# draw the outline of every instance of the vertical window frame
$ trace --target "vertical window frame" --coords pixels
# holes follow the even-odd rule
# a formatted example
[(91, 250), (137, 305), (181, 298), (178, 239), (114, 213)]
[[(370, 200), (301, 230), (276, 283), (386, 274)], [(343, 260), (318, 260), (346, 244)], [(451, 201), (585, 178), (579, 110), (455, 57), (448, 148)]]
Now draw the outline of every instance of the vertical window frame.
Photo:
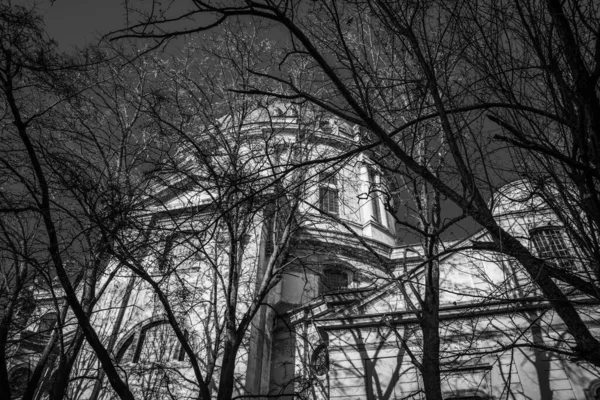
[(538, 257), (544, 260), (555, 264), (561, 269), (576, 271), (577, 267), (573, 259), (573, 249), (568, 245), (563, 227), (550, 225), (537, 227), (529, 231), (530, 241)]
[(381, 200), (380, 202), (379, 188), (381, 184), (380, 180), (380, 175), (376, 169), (369, 167), (368, 170), (369, 196), (371, 200), (372, 215), (371, 216), (374, 221), (381, 225), (387, 225), (387, 217), (385, 207), (384, 208)]
[(321, 172), (319, 175), (319, 206), (322, 211), (329, 214), (340, 215), (340, 204), (338, 185), (338, 178), (336, 172)]

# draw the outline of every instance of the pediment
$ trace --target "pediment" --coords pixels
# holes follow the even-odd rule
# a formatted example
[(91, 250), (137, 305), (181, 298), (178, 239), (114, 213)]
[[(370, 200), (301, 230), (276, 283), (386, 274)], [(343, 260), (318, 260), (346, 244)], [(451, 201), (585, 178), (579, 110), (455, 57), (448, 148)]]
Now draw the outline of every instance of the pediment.
[[(440, 267), (440, 301), (441, 305), (463, 304), (469, 302), (481, 302), (496, 291), (506, 293), (509, 278), (505, 261), (499, 260), (500, 255), (485, 251), (466, 249), (448, 255), (442, 259)], [(322, 318), (357, 318), (413, 311), (413, 306), (418, 307), (418, 301), (414, 291), (423, 291), (423, 270), (416, 272), (410, 281), (404, 279), (404, 291), (400, 288), (398, 282), (390, 282), (371, 291), (355, 301), (346, 303), (337, 307), (328, 307), (326, 312), (323, 304), (319, 313), (313, 313), (313, 317)], [(454, 244), (456, 249), (469, 247), (472, 240), (488, 240), (484, 233), (473, 236), (466, 241)]]
[(207, 205), (211, 202), (211, 195), (205, 190), (200, 190), (193, 182), (190, 177), (173, 183), (172, 182), (167, 185), (161, 185), (153, 188), (153, 194), (147, 198), (148, 205), (153, 211), (158, 212), (177, 210)]
[[(371, 290), (367, 293), (363, 290), (358, 290), (354, 295), (354, 301), (335, 301), (340, 295), (325, 296), (323, 301), (315, 307), (311, 309), (310, 313), (313, 318), (320, 319), (368, 317), (372, 315), (378, 315), (406, 311), (405, 303), (398, 287), (394, 284), (387, 284), (382, 287)], [(342, 295), (348, 300), (352, 292), (348, 292)]]

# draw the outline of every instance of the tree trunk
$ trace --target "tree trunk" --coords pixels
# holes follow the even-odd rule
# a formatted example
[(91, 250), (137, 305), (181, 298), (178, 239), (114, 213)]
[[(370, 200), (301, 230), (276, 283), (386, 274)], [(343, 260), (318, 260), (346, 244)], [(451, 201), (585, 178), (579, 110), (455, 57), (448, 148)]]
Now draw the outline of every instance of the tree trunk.
[(12, 92), (12, 82), (9, 80), (5, 89), (8, 103), (11, 109), (19, 135), (26, 150), (33, 170), (38, 181), (39, 189), (41, 193), (38, 202), (40, 211), (48, 238), (48, 250), (59, 280), (65, 292), (65, 299), (72, 309), (76, 318), (82, 329), (86, 339), (96, 354), (114, 390), (122, 400), (134, 400), (134, 396), (119, 375), (113, 363), (109, 354), (91, 324), (89, 319), (76, 294), (64, 265), (60, 249), (60, 242), (52, 215), (50, 203), (50, 193), (45, 174), (35, 149), (27, 131), (27, 126), (22, 120), (18, 106)]
[(11, 393), (8, 372), (6, 365), (6, 346), (10, 324), (14, 313), (14, 305), (17, 300), (17, 291), (13, 296), (5, 310), (3, 318), (0, 321), (0, 389), (7, 398), (11, 398)]
[(62, 400), (64, 397), (68, 386), (71, 373), (74, 364), (78, 356), (84, 340), (82, 332), (78, 329), (74, 339), (74, 342), (68, 354), (61, 358), (57, 369), (55, 373), (55, 378), (53, 381), (49, 399), (52, 400)]
[[(40, 382), (47, 363), (57, 342), (58, 334), (56, 328), (52, 333), (51, 337), (38, 361), (29, 381), (27, 388), (21, 400), (30, 400), (34, 399), (35, 393), (40, 386)], [(67, 315), (68, 307), (66, 304), (61, 311), (61, 321), (64, 321), (64, 317)], [(49, 368), (52, 368), (54, 361), (54, 357), (52, 357)]]
[(220, 374), (219, 385), (217, 400), (229, 400), (232, 398), (235, 381), (235, 366), (236, 354), (237, 352), (232, 340), (228, 338), (225, 343)]
[(442, 400), (440, 368), (440, 345), (439, 322), (439, 262), (432, 258), (436, 254), (431, 254), (427, 267), (425, 291), (420, 321), (420, 325), (423, 336), (423, 355), (421, 367), (421, 372), (423, 380), (424, 390), (427, 400)]
[(439, 329), (439, 321), (430, 312), (423, 312), (422, 320), (420, 324), (423, 335), (423, 356), (421, 370), (425, 395), (427, 400), (442, 400), (439, 351), (440, 344)]

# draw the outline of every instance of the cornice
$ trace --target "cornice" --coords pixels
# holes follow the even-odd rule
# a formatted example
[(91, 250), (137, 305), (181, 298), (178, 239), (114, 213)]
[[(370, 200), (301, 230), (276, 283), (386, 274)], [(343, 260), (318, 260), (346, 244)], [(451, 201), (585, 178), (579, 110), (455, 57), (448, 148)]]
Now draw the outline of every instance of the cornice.
[[(484, 316), (495, 316), (534, 311), (547, 310), (552, 308), (548, 302), (538, 298), (520, 298), (492, 302), (485, 304), (477, 304), (473, 303), (440, 307), (439, 321), (466, 320)], [(319, 329), (332, 330), (380, 327), (389, 324), (396, 326), (418, 324), (419, 321), (414, 311), (405, 310), (393, 312), (372, 314), (368, 315), (338, 315), (330, 317), (311, 317), (310, 321), (316, 325)], [(580, 307), (600, 305), (600, 301), (588, 298), (571, 299), (572, 303)]]

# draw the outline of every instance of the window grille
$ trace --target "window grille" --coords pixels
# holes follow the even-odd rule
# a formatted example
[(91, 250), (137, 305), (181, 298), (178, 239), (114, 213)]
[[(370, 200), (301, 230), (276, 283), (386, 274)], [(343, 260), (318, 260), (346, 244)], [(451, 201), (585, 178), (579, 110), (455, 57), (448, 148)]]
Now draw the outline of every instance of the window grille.
[(575, 265), (570, 250), (565, 242), (562, 230), (555, 227), (538, 228), (531, 232), (530, 236), (539, 257), (547, 261), (554, 262), (562, 268), (571, 269), (575, 269)]
[(336, 268), (328, 268), (323, 270), (321, 281), (321, 294), (325, 293), (339, 291), (348, 288), (349, 284), (349, 278), (348, 273), (340, 269)]

